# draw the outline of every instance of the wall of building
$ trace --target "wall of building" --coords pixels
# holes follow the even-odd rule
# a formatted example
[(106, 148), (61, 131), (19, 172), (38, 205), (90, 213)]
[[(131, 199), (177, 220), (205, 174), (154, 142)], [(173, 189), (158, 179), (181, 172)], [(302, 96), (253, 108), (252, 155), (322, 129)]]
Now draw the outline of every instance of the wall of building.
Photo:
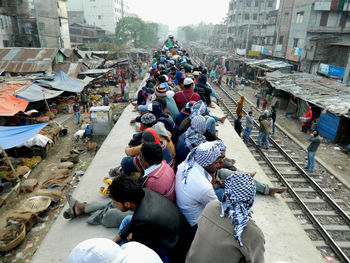
[(0, 15), (0, 48), (13, 46), (14, 44), (12, 40), (11, 33), (12, 35), (12, 28), (11, 17), (7, 15)]

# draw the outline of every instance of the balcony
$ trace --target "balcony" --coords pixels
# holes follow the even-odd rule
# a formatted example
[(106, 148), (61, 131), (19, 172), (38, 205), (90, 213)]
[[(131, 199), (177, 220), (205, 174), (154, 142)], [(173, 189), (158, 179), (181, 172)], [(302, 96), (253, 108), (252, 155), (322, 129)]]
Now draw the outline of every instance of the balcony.
[[(314, 4), (314, 10), (317, 11), (330, 11), (332, 6), (332, 0), (316, 0)], [(345, 2), (343, 7), (343, 11), (350, 11), (350, 4), (349, 2)], [(337, 4), (336, 6), (333, 6), (333, 10), (337, 10), (338, 8)]]
[(307, 32), (312, 33), (328, 33), (345, 34), (349, 34), (350, 32), (350, 28), (346, 27), (342, 28), (343, 27), (331, 27), (321, 26), (317, 26), (315, 27), (309, 27), (307, 30)]

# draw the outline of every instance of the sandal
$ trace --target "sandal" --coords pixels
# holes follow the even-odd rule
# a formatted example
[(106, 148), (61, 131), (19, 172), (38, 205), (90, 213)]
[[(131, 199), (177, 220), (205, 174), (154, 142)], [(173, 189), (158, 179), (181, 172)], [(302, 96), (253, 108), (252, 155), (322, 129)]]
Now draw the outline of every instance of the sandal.
[(77, 202), (76, 198), (75, 200), (70, 194), (69, 196), (68, 194), (67, 199), (69, 206), (69, 208), (63, 213), (63, 217), (66, 219), (72, 219), (76, 217), (77, 217), (76, 211), (75, 210), (75, 206)]
[(109, 196), (110, 194), (110, 192), (109, 187), (100, 187), (99, 192), (100, 193), (106, 196)]
[(119, 176), (121, 173), (121, 166), (117, 166), (116, 168), (111, 168), (109, 172), (109, 176), (114, 177)]
[(105, 177), (104, 176), (103, 182), (108, 186), (110, 186), (112, 184), (113, 180), (111, 178)]

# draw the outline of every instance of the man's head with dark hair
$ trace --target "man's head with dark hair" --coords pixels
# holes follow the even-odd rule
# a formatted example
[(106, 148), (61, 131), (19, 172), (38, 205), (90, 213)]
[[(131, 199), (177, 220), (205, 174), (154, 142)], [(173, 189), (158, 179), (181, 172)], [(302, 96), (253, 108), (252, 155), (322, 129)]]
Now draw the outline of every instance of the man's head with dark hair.
[(166, 82), (166, 79), (164, 75), (160, 75), (160, 77), (159, 75), (157, 79), (159, 83), (163, 83)]
[(315, 137), (319, 135), (319, 132), (316, 130), (315, 129), (312, 133), (314, 136)]
[(237, 117), (240, 121), (242, 119), (242, 115), (238, 115), (238, 117)]
[(202, 71), (202, 74), (206, 75), (207, 73), (207, 69), (204, 68)]
[(110, 196), (113, 202), (120, 211), (124, 212), (130, 210), (135, 211), (136, 207), (140, 204), (145, 194), (141, 184), (137, 177), (131, 176), (119, 176), (114, 179), (112, 183), (109, 187), (110, 192)]
[(178, 81), (178, 85), (180, 86), (183, 85), (184, 81), (184, 78), (180, 78)]
[(192, 68), (190, 66), (186, 66), (185, 69), (185, 73), (191, 73), (192, 72)]
[(162, 162), (163, 158), (162, 148), (159, 144), (155, 143), (144, 143), (142, 146), (141, 150), (142, 156), (142, 161), (146, 168), (156, 164), (160, 164)]
[(254, 113), (251, 111), (249, 111), (248, 114), (251, 115)]
[(159, 74), (163, 75), (167, 75), (167, 71), (165, 70), (163, 70), (159, 72), (161, 73)]

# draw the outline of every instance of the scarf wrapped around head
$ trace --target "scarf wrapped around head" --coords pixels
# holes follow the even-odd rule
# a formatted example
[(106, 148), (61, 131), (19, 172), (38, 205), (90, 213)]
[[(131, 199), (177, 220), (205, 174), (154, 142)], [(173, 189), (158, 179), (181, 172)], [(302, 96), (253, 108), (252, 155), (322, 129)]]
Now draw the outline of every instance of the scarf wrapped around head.
[(191, 125), (187, 130), (185, 136), (186, 136), (185, 143), (189, 150), (191, 150), (199, 145), (204, 142), (206, 142), (206, 138), (203, 135), (206, 130), (206, 119), (202, 116), (195, 116), (191, 121)]
[(234, 226), (234, 236), (241, 247), (243, 246), (241, 236), (245, 228), (248, 224), (249, 220), (249, 216), (252, 211), (252, 207), (254, 202), (254, 198), (256, 193), (256, 188), (252, 178), (249, 174), (243, 173), (235, 172), (225, 180), (225, 191), (223, 196), (222, 205), (222, 210), (221, 217), (229, 217), (231, 220), (231, 222)]
[(225, 153), (226, 151), (226, 147), (223, 142), (222, 140), (218, 139), (214, 141), (213, 141), (219, 148), (221, 153)]
[(201, 144), (192, 150), (188, 155), (185, 161), (185, 167), (184, 171), (182, 175), (182, 181), (185, 185), (186, 184), (187, 178), (189, 172), (193, 167), (195, 163), (198, 163), (201, 167), (205, 167), (210, 165), (213, 163), (220, 157), (221, 153), (219, 147), (213, 142), (206, 142)]
[(204, 102), (201, 100), (200, 100), (194, 104), (191, 108), (191, 114), (190, 118), (191, 120), (195, 117), (201, 115), (203, 115), (204, 114), (206, 110), (206, 106)]

